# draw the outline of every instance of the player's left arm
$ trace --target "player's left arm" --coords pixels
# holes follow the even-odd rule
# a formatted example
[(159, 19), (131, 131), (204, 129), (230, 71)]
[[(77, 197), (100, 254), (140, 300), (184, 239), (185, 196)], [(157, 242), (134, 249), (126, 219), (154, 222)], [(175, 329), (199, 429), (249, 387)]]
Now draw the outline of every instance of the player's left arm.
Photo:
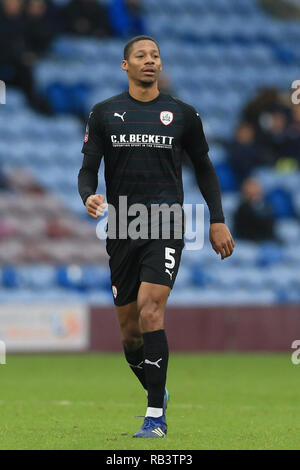
[(194, 168), (198, 186), (207, 204), (210, 214), (210, 231), (209, 235), (212, 246), (217, 254), (221, 254), (221, 258), (223, 259), (232, 255), (234, 248), (234, 242), (229, 229), (225, 223), (225, 219), (222, 208), (221, 191), (218, 177), (214, 167), (208, 155), (209, 148), (206, 141), (201, 120), (197, 112), (191, 107), (186, 114), (183, 142), (184, 147), (191, 159)]

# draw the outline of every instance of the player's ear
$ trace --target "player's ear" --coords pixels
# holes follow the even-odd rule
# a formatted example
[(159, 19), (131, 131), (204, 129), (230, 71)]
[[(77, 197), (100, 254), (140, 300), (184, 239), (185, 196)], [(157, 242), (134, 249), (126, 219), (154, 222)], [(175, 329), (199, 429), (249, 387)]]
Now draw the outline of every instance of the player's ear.
[(123, 58), (121, 65), (122, 70), (127, 71), (128, 71), (128, 62), (124, 59)]

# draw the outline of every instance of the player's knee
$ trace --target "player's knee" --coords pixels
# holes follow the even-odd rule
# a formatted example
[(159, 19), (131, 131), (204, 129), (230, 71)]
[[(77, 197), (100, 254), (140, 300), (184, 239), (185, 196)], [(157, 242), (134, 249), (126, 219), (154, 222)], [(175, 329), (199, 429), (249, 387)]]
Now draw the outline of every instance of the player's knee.
[(162, 320), (162, 316), (161, 303), (156, 299), (150, 298), (141, 305), (140, 310), (140, 321), (142, 325), (148, 329), (156, 329), (160, 327)]

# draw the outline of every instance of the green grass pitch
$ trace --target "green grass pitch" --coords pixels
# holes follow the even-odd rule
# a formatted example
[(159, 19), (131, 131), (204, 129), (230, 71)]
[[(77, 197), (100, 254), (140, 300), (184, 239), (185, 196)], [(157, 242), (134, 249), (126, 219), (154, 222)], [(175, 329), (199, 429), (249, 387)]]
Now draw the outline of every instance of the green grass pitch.
[(121, 354), (31, 355), (8, 355), (6, 365), (0, 365), (0, 449), (54, 449), (163, 450), (222, 449), (300, 449), (300, 366), (293, 365), (288, 354), (180, 354), (170, 353), (167, 385), (171, 396), (167, 414), (169, 430), (166, 439), (132, 439), (132, 435), (141, 425), (142, 419), (134, 416), (144, 414), (146, 409), (146, 395)]

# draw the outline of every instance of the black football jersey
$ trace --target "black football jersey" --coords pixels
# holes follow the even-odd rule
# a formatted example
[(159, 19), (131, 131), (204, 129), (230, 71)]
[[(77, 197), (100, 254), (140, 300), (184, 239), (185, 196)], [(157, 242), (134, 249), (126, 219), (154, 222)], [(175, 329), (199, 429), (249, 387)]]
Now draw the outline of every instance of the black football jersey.
[(202, 123), (199, 115), (193, 107), (167, 94), (161, 93), (152, 101), (142, 102), (135, 99), (126, 91), (118, 95), (97, 104), (93, 108), (89, 117), (82, 152), (94, 157), (100, 165), (101, 158), (104, 157), (107, 202), (117, 207), (119, 196), (126, 195), (128, 204), (141, 203), (146, 205), (167, 203), (169, 205), (176, 203), (183, 205), (182, 165), (183, 149), (193, 158), (200, 158), (208, 152), (208, 146), (203, 131)]

